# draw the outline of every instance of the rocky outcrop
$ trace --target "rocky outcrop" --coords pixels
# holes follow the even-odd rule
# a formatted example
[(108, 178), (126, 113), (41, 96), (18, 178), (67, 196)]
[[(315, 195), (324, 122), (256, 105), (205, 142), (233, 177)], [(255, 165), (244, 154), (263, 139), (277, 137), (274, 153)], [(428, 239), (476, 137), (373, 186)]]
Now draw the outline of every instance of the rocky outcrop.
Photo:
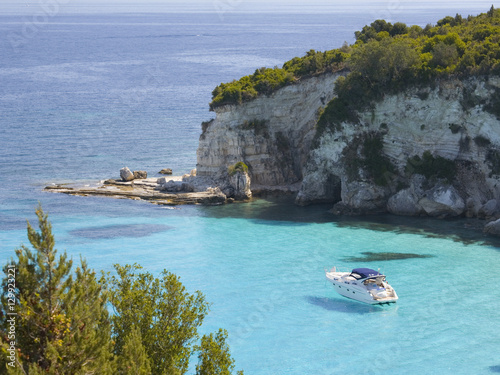
[(498, 207), (498, 203), (496, 199), (492, 199), (488, 201), (478, 209), (477, 213), (477, 217), (481, 219), (484, 219), (489, 220), (495, 217), (495, 215), (498, 215), (499, 211)]
[(102, 196), (114, 198), (122, 198), (138, 200), (144, 200), (157, 205), (168, 205), (172, 206), (188, 204), (219, 205), (227, 202), (227, 196), (216, 186), (217, 184), (211, 179), (203, 179), (191, 180), (180, 177), (172, 177), (167, 182), (165, 178), (158, 179), (154, 178), (146, 179), (139, 179), (126, 182), (119, 180), (109, 179), (99, 183), (81, 186), (76, 183), (72, 184), (54, 185), (44, 187), (46, 191), (82, 196)]
[[(341, 185), (340, 201), (359, 210), (359, 199), (351, 203), (350, 196), (360, 194), (355, 192), (345, 193), (342, 189), (362, 186), (370, 196), (375, 185), (374, 178), (361, 167), (353, 174), (349, 169), (355, 153), (346, 154), (346, 150), (368, 134), (378, 134), (383, 144), (382, 153), (394, 167), (383, 185), (389, 189), (386, 199), (388, 212), (408, 215), (453, 216), (465, 214), (474, 216), (479, 208), (489, 200), (499, 196), (500, 150), (500, 122), (496, 116), (484, 110), (484, 104), (499, 90), (500, 80), (497, 76), (487, 79), (471, 79), (467, 81), (452, 80), (440, 82), (435, 88), (412, 89), (397, 95), (388, 96), (382, 101), (375, 104), (372, 110), (359, 114), (360, 122), (355, 124), (344, 123), (337, 129), (328, 131), (323, 134), (304, 168), (304, 178), (297, 199), (298, 203), (305, 204), (323, 200), (325, 195), (318, 186), (328, 186), (333, 174), (342, 181)], [(441, 158), (452, 162), (456, 171), (448, 189), (440, 193), (436, 191), (425, 198), (412, 187), (408, 188), (413, 174), (411, 162), (414, 156), (421, 156), (426, 152), (436, 158)], [(441, 212), (439, 205), (451, 203), (443, 201), (449, 195), (454, 201), (449, 212)], [(442, 190), (445, 183), (438, 181), (429, 181), (429, 189), (436, 185)], [(372, 209), (374, 203), (368, 200), (363, 211)], [(473, 105), (466, 101), (474, 97)]]
[(309, 154), (320, 109), (326, 105), (333, 97), (334, 83), (339, 75), (327, 74), (303, 80), (299, 83), (287, 86), (268, 96), (264, 96), (240, 105), (229, 105), (216, 108), (216, 117), (213, 121), (205, 123), (204, 130), (200, 138), (197, 154), (197, 176), (209, 176), (217, 178), (224, 174), (229, 166), (241, 161), (250, 167), (249, 174), (252, 180), (252, 190), (260, 190), (263, 185), (268, 189), (291, 186), (295, 183), (301, 182), (303, 178), (303, 169)]
[(178, 181), (168, 180), (164, 178), (162, 178), (157, 180), (158, 185), (157, 190), (173, 193), (186, 192), (191, 192), (195, 191), (195, 190), (194, 186), (188, 183), (182, 181)]
[(425, 215), (423, 207), (418, 203), (425, 195), (424, 187), (426, 180), (424, 176), (416, 174), (410, 180), (410, 187), (399, 191), (388, 199), (387, 208), (388, 212), (396, 215), (409, 216), (421, 216)]
[[(196, 176), (196, 170), (193, 169), (190, 173), (183, 176), (172, 176), (168, 177), (135, 179), (129, 181), (110, 179), (105, 180), (95, 184), (86, 184), (82, 186), (77, 183), (49, 185), (43, 189), (47, 191), (82, 196), (105, 196), (115, 198), (124, 198), (138, 200), (145, 200), (158, 205), (175, 205), (192, 204), (217, 205), (237, 201), (246, 201), (252, 197), (250, 186), (250, 177), (246, 171), (237, 171), (231, 174), (227, 172), (218, 179)], [(128, 168), (123, 168), (123, 177), (130, 176), (127, 172)]]
[[(442, 217), (468, 216), (492, 219), (499, 215), (499, 205), (492, 203), (500, 200), (500, 121), (491, 109), (499, 106), (500, 78), (495, 76), (463, 80), (453, 79), (439, 81), (432, 87), (410, 88), (398, 94), (387, 96), (368, 110), (357, 114), (359, 120), (355, 123), (344, 122), (317, 135), (315, 125), (323, 107), (334, 97), (333, 88), (338, 75), (326, 74), (307, 79), (279, 90), (268, 97), (261, 97), (241, 105), (216, 108), (216, 119), (205, 124), (198, 150), (198, 175), (220, 177), (229, 165), (241, 160), (248, 165), (253, 191), (297, 191), (296, 202), (302, 205), (321, 202), (332, 202), (336, 213), (361, 214), (379, 212), (389, 212), (400, 215)], [(380, 140), (379, 155), (366, 155), (366, 143), (374, 139)], [(387, 167), (370, 170), (369, 164), (386, 163)]]
[(223, 178), (220, 182), (221, 189), (224, 194), (229, 198), (240, 201), (252, 199), (251, 180), (248, 172), (239, 171), (232, 174), (223, 174)]
[(361, 181), (350, 181), (344, 180), (342, 183), (342, 188), (341, 201), (335, 205), (332, 212), (338, 214), (343, 214), (360, 215), (374, 213), (386, 212), (387, 196), (388, 193), (386, 188), (378, 186)]

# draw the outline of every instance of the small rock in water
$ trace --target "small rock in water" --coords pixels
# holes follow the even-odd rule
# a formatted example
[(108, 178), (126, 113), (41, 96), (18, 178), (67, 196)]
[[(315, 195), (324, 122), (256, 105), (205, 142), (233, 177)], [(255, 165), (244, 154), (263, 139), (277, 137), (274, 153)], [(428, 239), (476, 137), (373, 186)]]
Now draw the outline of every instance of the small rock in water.
[(160, 174), (172, 175), (173, 173), (172, 169), (168, 168), (165, 168), (158, 172)]
[(137, 179), (146, 179), (147, 177), (147, 172), (145, 171), (134, 171), (133, 174), (134, 178)]
[(134, 175), (131, 170), (127, 167), (125, 167), (120, 170), (120, 177), (121, 177), (123, 181), (130, 181), (134, 180)]

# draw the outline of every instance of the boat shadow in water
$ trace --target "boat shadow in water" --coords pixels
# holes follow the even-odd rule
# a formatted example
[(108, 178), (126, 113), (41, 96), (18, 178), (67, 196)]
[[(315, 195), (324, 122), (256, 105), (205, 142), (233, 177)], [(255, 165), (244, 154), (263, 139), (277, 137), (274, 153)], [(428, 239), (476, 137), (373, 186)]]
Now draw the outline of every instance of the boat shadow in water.
[(311, 304), (322, 308), (326, 310), (339, 312), (353, 314), (358, 314), (362, 315), (372, 313), (382, 312), (386, 311), (387, 307), (392, 305), (372, 305), (346, 299), (340, 299), (323, 297), (311, 296), (306, 296), (305, 298), (307, 302)]
[(497, 366), (490, 366), (489, 368), (491, 372), (496, 373), (500, 373), (500, 365), (495, 365)]

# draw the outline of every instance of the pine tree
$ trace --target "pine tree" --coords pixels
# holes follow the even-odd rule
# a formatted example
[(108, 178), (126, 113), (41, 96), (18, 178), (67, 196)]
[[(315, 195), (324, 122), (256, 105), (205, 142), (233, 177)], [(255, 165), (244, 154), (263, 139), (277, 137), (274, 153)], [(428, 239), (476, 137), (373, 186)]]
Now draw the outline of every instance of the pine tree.
[[(17, 289), (15, 294), (16, 302), (16, 347), (18, 351), (18, 365), (16, 372), (20, 371), (30, 375), (41, 373), (58, 375), (87, 374), (106, 374), (112, 372), (110, 329), (110, 323), (107, 310), (107, 295), (102, 291), (101, 282), (83, 260), (73, 276), (71, 272), (73, 263), (64, 251), (58, 259), (51, 225), (40, 204), (36, 210), (40, 232), (36, 231), (28, 221), (27, 227), (28, 237), (34, 251), (25, 246), (16, 250), (17, 260), (12, 259), (9, 265), (5, 265), (4, 293), (1, 314), (2, 329), (6, 326), (7, 312), (7, 293), (8, 267), (15, 266), (16, 272), (15, 282)], [(1, 331), (0, 334), (6, 343), (6, 331)]]
[(142, 343), (142, 337), (139, 329), (133, 326), (130, 332), (125, 339), (122, 354), (118, 357), (117, 372), (118, 375), (150, 375), (151, 373), (150, 361), (146, 353), (146, 351)]
[(148, 272), (141, 272), (141, 267), (137, 265), (131, 266), (123, 266), (115, 265), (118, 276), (112, 276), (109, 280), (112, 304), (115, 310), (113, 317), (113, 337), (116, 342), (115, 349), (115, 355), (119, 356), (124, 354), (125, 340), (134, 325), (140, 330), (144, 347), (151, 362), (151, 373), (160, 375), (167, 374), (171, 375), (184, 374), (188, 370), (189, 359), (193, 352), (194, 341), (198, 338), (197, 329), (201, 324), (207, 312), (209, 306), (202, 293), (198, 291), (193, 294), (188, 293), (177, 276), (164, 270), (158, 279)]
[(494, 16), (495, 12), (495, 9), (493, 4), (488, 12), (487, 11), (488, 16), (492, 18)]
[[(211, 333), (202, 337), (200, 346), (197, 347), (199, 352), (198, 357), (198, 363), (196, 367), (196, 375), (231, 375), (234, 368), (234, 361), (231, 356), (228, 344), (226, 342), (228, 335), (227, 331), (223, 329), (220, 329), (215, 335)], [(239, 371), (237, 375), (243, 375), (243, 371)]]
[[(148, 272), (139, 272), (140, 266), (115, 266), (118, 276), (98, 278), (82, 258), (74, 273), (72, 269), (73, 263), (65, 252), (58, 256), (50, 222), (40, 206), (35, 210), (38, 218), (39, 232), (28, 223), (28, 238), (34, 250), (24, 246), (16, 250), (17, 260), (12, 259), (4, 268), (2, 304), (0, 308), (0, 350), (0, 373), (15, 375), (90, 375), (98, 374), (141, 375), (157, 374), (182, 375), (187, 371), (190, 358), (195, 350), (194, 344), (198, 337), (197, 331), (210, 307), (200, 291), (190, 295), (175, 274), (163, 271), (158, 279)], [(210, 337), (205, 345), (205, 363), (214, 363), (215, 368), (223, 370), (234, 364), (225, 341), (227, 334), (224, 330), (214, 338)], [(15, 298), (15, 350), (10, 350), (8, 319), (12, 317), (8, 298)], [(110, 318), (108, 312), (109, 301), (114, 306), (115, 314)], [(12, 287), (12, 269), (15, 269), (15, 288)]]

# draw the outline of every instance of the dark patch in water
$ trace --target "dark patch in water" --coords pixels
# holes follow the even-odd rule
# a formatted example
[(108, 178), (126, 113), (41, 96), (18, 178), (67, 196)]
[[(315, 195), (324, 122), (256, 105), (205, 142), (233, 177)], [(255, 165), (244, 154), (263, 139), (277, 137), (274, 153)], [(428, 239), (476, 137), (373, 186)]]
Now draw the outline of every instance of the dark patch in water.
[(142, 224), (131, 224), (129, 225), (112, 225), (100, 227), (88, 227), (71, 231), (70, 234), (74, 236), (90, 239), (109, 239), (121, 237), (132, 237), (136, 238), (141, 237), (145, 237), (157, 233), (167, 231), (173, 228), (166, 225)]
[(331, 204), (322, 204), (299, 207), (294, 204), (294, 196), (287, 196), (283, 197), (264, 197), (244, 204), (228, 205), (213, 207), (198, 207), (199, 211), (210, 217), (223, 219), (230, 218), (242, 218), (250, 220), (256, 223), (282, 225), (306, 225), (310, 223), (331, 223), (337, 227), (353, 229), (366, 229), (381, 232), (385, 232), (421, 235), (430, 238), (445, 238), (466, 244), (480, 244), (495, 247), (500, 250), (500, 239), (493, 236), (488, 236), (483, 233), (484, 221), (477, 219), (460, 218), (454, 219), (443, 219), (399, 216), (388, 214), (361, 216), (336, 216), (330, 213)]
[(363, 257), (346, 257), (342, 260), (349, 262), (370, 262), (396, 260), (410, 259), (415, 258), (429, 258), (433, 257), (432, 255), (420, 254), (406, 253), (384, 252), (379, 253), (371, 252), (363, 252)]
[(489, 367), (490, 371), (496, 373), (500, 373), (500, 365), (495, 365), (497, 366), (491, 366)]

